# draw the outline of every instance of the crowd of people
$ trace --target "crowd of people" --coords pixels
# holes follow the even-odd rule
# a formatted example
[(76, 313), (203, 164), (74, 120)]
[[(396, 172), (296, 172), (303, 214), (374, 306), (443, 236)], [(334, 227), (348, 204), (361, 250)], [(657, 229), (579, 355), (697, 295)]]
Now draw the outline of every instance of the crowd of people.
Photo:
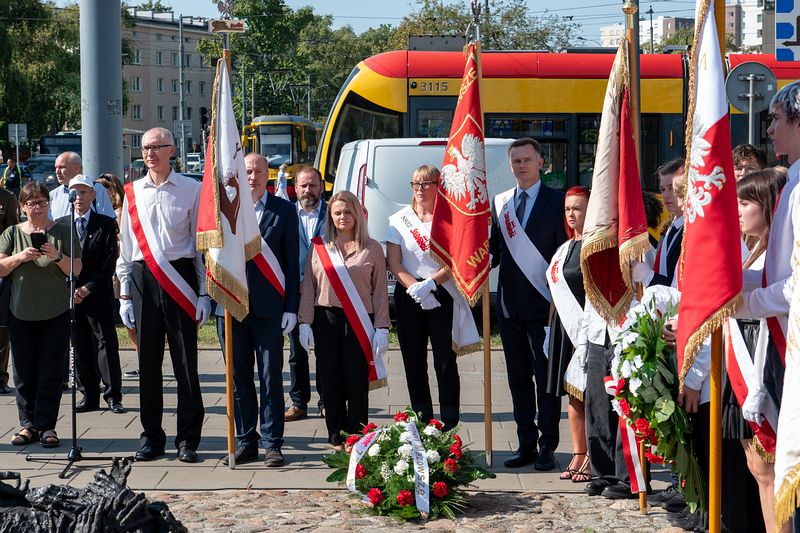
[[(438, 416), (447, 430), (459, 424), (461, 408), (457, 356), (478, 346), (478, 332), (469, 306), (447, 273), (428, 252), (440, 171), (423, 165), (410, 176), (410, 204), (390, 217), (387, 236), (369, 236), (363, 207), (351, 192), (338, 192), (325, 202), (320, 172), (303, 166), (295, 175), (296, 205), (267, 191), (268, 163), (259, 153), (245, 156), (246, 173), (271, 277), (255, 258), (246, 264), (250, 313), (232, 326), (233, 353), (225, 353), (222, 311), (208, 296), (202, 254), (195, 247), (200, 184), (172, 170), (169, 161), (175, 150), (172, 134), (162, 127), (145, 132), (141, 146), (148, 174), (124, 187), (109, 173), (96, 180), (83, 174), (79, 155), (68, 152), (56, 159), (57, 188), (50, 192), (36, 182), (22, 186), (18, 201), (26, 221), (17, 224), (15, 196), (0, 190), (0, 275), (11, 282), (7, 327), (0, 327), (0, 347), (10, 339), (20, 425), (11, 443), (59, 446), (55, 428), (67, 365), (70, 295), (77, 311), (73, 343), (81, 399), (77, 412), (99, 410), (101, 396), (112, 413), (124, 412), (115, 318), (121, 319), (137, 348), (142, 432), (136, 460), (149, 461), (166, 454), (167, 435), (163, 425), (162, 367), (166, 340), (177, 384), (178, 406), (174, 444), (179, 461), (196, 463), (205, 412), (197, 366), (197, 328), (215, 313), (223, 356), (234, 358), (236, 463), (259, 461), (262, 447), (266, 467), (283, 466), (284, 424), (308, 416), (311, 388), (309, 352), (314, 351), (319, 414), (324, 417), (330, 446), (342, 450), (345, 433), (358, 433), (367, 422), (370, 388), (382, 386), (382, 357), (388, 348), (390, 321), (387, 270), (393, 274), (396, 327), (412, 409), (426, 419)], [(615, 412), (603, 383), (614, 360), (613, 331), (586, 298), (580, 259), (590, 189), (579, 185), (562, 193), (541, 183), (542, 149), (536, 140), (524, 137), (509, 144), (509, 163), (517, 185), (492, 199), (491, 266), (499, 269), (496, 307), (518, 440), (516, 451), (503, 464), (508, 468), (555, 470), (562, 397), (566, 395), (572, 455), (559, 477), (584, 485), (586, 494), (614, 499), (632, 497)], [(800, 82), (783, 88), (771, 102), (769, 133), (777, 155), (786, 155), (791, 168), (769, 167), (763, 150), (746, 144), (733, 150), (742, 243), (744, 302), (731, 326), (742, 339), (743, 353), (726, 354), (727, 364), (743, 355), (760, 378), (744, 394), (728, 379), (723, 391), (724, 483), (723, 525), (730, 531), (773, 531), (772, 459), (754, 437), (753, 424), (760, 424), (769, 410), (780, 410), (791, 263), (800, 153)], [(683, 158), (664, 163), (658, 170), (661, 202), (646, 192), (643, 200), (651, 233), (651, 251), (630, 266), (635, 283), (675, 287), (684, 229), (683, 213), (686, 171)], [(678, 400), (693, 420), (700, 451), (708, 433), (708, 360), (699, 356)], [(678, 527), (702, 530), (708, 517), (686, 510), (677, 477), (666, 491), (651, 495), (651, 503), (666, 507)], [(284, 336), (289, 336), (291, 383), (287, 408), (282, 380)], [(428, 343), (440, 393), (435, 414), (428, 376)], [(0, 393), (7, 392), (8, 346), (0, 350)], [(668, 345), (675, 345), (675, 320), (662, 332)], [(71, 296), (63, 277), (72, 270), (78, 278)], [(386, 239), (386, 255), (375, 237)]]

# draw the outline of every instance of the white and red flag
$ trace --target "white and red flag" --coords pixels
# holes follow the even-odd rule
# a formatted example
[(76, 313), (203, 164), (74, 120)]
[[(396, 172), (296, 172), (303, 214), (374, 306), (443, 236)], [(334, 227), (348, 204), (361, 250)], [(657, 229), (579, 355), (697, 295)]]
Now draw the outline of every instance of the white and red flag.
[(630, 76), (627, 66), (627, 42), (623, 39), (619, 46), (609, 77), (602, 113), (599, 138), (592, 182), (592, 189), (586, 215), (581, 253), (581, 265), (587, 297), (600, 315), (608, 321), (622, 318), (629, 308), (633, 295), (633, 283), (630, 272), (630, 261), (639, 259), (649, 248), (646, 217), (643, 203), (631, 107), (629, 99)]
[(207, 286), (208, 294), (238, 320), (243, 320), (249, 311), (248, 288), (245, 267), (246, 262), (261, 251), (261, 238), (247, 180), (243, 149), (233, 110), (228, 66), (226, 58), (218, 60), (214, 89), (210, 127), (210, 135), (207, 148), (197, 227), (197, 250), (205, 252)]
[(480, 78), (480, 53), (479, 44), (471, 43), (465, 48), (466, 64), (442, 167), (442, 174), (435, 206), (430, 238), (431, 252), (435, 258), (449, 269), (458, 289), (473, 306), (477, 300), (481, 287), (487, 281), (490, 269), (489, 258), (489, 230), (490, 208), (486, 177), (483, 119), (480, 102), (479, 82)]
[(697, 26), (690, 66), (690, 98), (686, 134), (687, 144), (686, 189), (684, 208), (685, 228), (679, 275), (680, 300), (677, 345), (679, 376), (682, 390), (684, 379), (704, 341), (731, 316), (739, 299), (742, 286), (741, 252), (736, 185), (733, 168), (728, 105), (724, 85), (723, 63), (715, 21), (713, 2), (699, 0), (697, 12)]

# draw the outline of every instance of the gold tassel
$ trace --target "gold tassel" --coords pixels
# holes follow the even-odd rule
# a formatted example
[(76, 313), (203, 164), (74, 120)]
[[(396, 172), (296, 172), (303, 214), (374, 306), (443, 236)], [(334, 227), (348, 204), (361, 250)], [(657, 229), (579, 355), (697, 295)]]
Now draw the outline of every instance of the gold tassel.
[(632, 299), (632, 291), (630, 287), (614, 306), (610, 306), (600, 290), (597, 286), (587, 265), (589, 259), (592, 255), (617, 246), (617, 237), (616, 228), (608, 227), (594, 233), (589, 238), (584, 239), (581, 249), (581, 269), (583, 274), (586, 296), (600, 316), (608, 322), (621, 319), (630, 307)]
[(481, 342), (470, 344), (466, 346), (460, 347), (453, 340), (452, 344), (452, 348), (455, 353), (458, 357), (462, 356), (481, 350), (482, 346)]
[(766, 451), (756, 436), (754, 436), (752, 440), (751, 445), (755, 451), (765, 462), (770, 464), (774, 464), (775, 460), (775, 454), (770, 452)]
[(260, 253), (262, 249), (262, 238), (259, 232), (250, 242), (246, 243), (244, 251), (245, 255), (245, 261), (248, 261)]
[(376, 390), (388, 386), (388, 382), (387, 378), (384, 378), (373, 381), (370, 381), (369, 384), (368, 390), (373, 391), (371, 390)]
[(783, 525), (791, 520), (798, 506), (800, 499), (800, 464), (793, 467), (784, 477), (782, 482), (775, 494), (775, 510), (776, 530), (780, 530)]
[(571, 396), (579, 400), (580, 401), (584, 401), (584, 392), (579, 389), (565, 380), (564, 379), (563, 384), (564, 390)]
[[(230, 314), (237, 320), (242, 322), (249, 312), (249, 296), (247, 287), (239, 284), (237, 279), (220, 265), (213, 261), (207, 254), (206, 261), (207, 276), (211, 276), (215, 281), (209, 281), (207, 284), (207, 291), (210, 297), (232, 313)], [(218, 282), (227, 288), (224, 290), (219, 287)]]

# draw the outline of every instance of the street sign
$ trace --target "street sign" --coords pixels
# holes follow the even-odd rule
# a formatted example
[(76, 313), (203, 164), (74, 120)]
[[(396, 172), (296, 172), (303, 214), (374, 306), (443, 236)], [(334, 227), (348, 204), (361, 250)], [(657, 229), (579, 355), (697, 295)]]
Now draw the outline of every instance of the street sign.
[(18, 144), (22, 143), (27, 142), (27, 124), (8, 124), (8, 131), (9, 141), (13, 144)]
[(725, 83), (726, 93), (729, 103), (738, 110), (748, 114), (748, 144), (755, 144), (755, 126), (756, 122), (755, 115), (767, 109), (772, 98), (777, 90), (777, 84), (775, 76), (770, 69), (760, 63), (752, 62), (745, 62), (735, 67), (729, 74)]
[(213, 19), (209, 21), (209, 31), (213, 33), (240, 33), (246, 31), (246, 26), (245, 21), (241, 20), (227, 19)]
[(192, 137), (192, 120), (174, 120), (174, 134), (179, 137)]
[(792, 0), (777, 0), (775, 4), (775, 56), (777, 61), (793, 61), (800, 58), (800, 35), (798, 35), (798, 27), (800, 27), (800, 3), (797, 3)]

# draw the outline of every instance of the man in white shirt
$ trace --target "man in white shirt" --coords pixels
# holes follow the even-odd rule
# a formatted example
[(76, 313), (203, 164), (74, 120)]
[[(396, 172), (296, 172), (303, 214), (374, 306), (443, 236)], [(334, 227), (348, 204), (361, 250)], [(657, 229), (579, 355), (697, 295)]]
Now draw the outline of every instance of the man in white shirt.
[[(325, 223), (327, 206), (321, 197), (324, 186), (320, 172), (311, 166), (301, 167), (295, 177), (296, 205), (299, 221), (299, 260), (300, 276), (302, 280), (306, 258), (312, 239), (321, 234)], [(299, 343), (299, 330), (296, 326), (290, 334), (290, 349), (289, 364), (291, 375), (291, 384), (289, 394), (292, 405), (286, 410), (285, 417), (286, 422), (301, 419), (307, 417), (307, 407), (311, 397), (309, 362), (308, 352)], [(316, 386), (319, 397), (318, 405), (321, 416), (324, 416), (323, 394), (320, 385), (320, 380), (317, 380)]]
[(120, 253), (116, 271), (120, 284), (120, 316), (127, 327), (136, 329), (139, 351), (141, 421), (143, 428), (140, 440), (141, 447), (135, 458), (140, 461), (151, 461), (165, 453), (166, 434), (162, 426), (163, 403), (162, 370), (165, 335), (168, 344), (178, 390), (177, 431), (175, 441), (179, 461), (191, 463), (198, 462), (196, 450), (200, 442), (204, 411), (197, 368), (197, 327), (206, 321), (210, 313), (210, 300), (205, 290), (205, 271), (201, 253), (196, 251), (196, 234), (200, 184), (171, 170), (169, 162), (175, 150), (172, 132), (163, 128), (152, 128), (142, 136), (142, 152), (148, 172), (142, 179), (128, 184), (120, 224)]
[[(70, 214), (69, 193), (69, 183), (71, 179), (82, 172), (82, 162), (80, 156), (74, 152), (64, 152), (57, 157), (55, 164), (56, 176), (59, 185), (50, 192), (50, 218), (55, 220)], [(94, 183), (95, 195), (95, 200), (92, 204), (92, 209), (101, 214), (116, 219), (116, 215), (108, 195), (101, 184)]]

